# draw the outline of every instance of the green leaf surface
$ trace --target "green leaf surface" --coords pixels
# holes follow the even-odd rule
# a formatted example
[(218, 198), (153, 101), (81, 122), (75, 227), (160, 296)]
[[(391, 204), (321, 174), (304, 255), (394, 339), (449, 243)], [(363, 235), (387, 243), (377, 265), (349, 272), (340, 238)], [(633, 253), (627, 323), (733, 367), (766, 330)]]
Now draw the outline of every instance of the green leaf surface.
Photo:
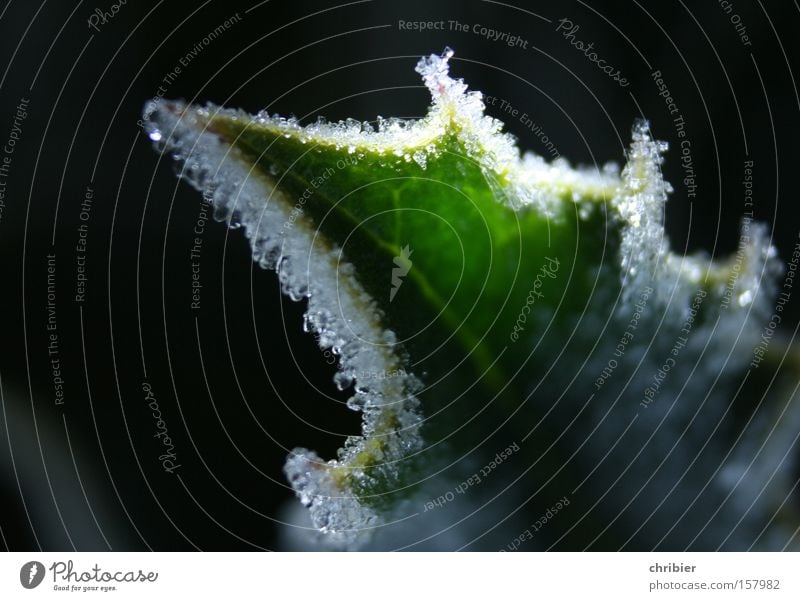
[[(672, 425), (659, 435), (670, 441), (689, 423), (701, 434), (712, 426), (695, 424), (699, 396), (709, 383), (703, 381), (710, 348), (730, 355), (719, 379), (732, 382), (743, 370), (758, 333), (754, 318), (764, 313), (779, 266), (761, 228), (744, 222), (742, 251), (725, 264), (671, 253), (665, 240), (661, 211), (670, 189), (660, 175), (663, 146), (651, 139), (646, 123), (636, 124), (624, 171), (611, 167), (574, 168), (561, 158), (553, 163), (520, 153), (499, 122), (484, 115), (481, 95), (448, 75), (451, 52), (423, 59), (417, 67), (432, 95), (431, 111), (420, 121), (380, 120), (377, 126), (358, 122), (301, 124), (281, 117), (165, 101), (148, 104), (144, 116), (149, 137), (183, 163), (182, 176), (214, 199), (220, 218), (244, 227), (258, 262), (278, 272), (287, 295), (310, 299), (306, 327), (340, 357), (339, 386), (357, 385), (349, 406), (364, 413), (364, 434), (350, 439), (337, 458), (325, 461), (301, 447), (289, 458), (285, 472), (319, 529), (346, 543), (357, 543), (378, 525), (419, 513), (425, 502), (487, 462), (512, 442), (520, 448), (518, 470), (495, 480), (532, 484), (519, 501), (542, 507), (580, 484), (612, 441), (628, 435), (633, 446), (653, 439), (666, 415)], [(620, 491), (649, 483), (647, 469), (662, 459), (644, 456), (625, 476)], [(725, 395), (710, 391), (701, 405), (708, 419), (727, 414)], [(595, 535), (564, 530), (558, 532), (582, 544)], [(692, 448), (674, 457), (677, 466), (692, 459)], [(485, 486), (471, 506), (493, 499)], [(721, 498), (727, 490), (721, 480), (712, 487)], [(656, 487), (648, 495), (657, 501), (665, 494)], [(621, 525), (615, 544), (630, 533)]]

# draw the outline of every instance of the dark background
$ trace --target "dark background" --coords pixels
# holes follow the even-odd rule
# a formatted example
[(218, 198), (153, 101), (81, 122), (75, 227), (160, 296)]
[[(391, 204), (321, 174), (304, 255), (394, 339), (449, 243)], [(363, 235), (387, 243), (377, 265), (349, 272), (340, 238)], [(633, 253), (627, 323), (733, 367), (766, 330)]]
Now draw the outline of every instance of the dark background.
[[(281, 297), (276, 276), (253, 266), (245, 237), (212, 221), (204, 228), (201, 310), (191, 310), (190, 249), (201, 196), (175, 179), (170, 161), (159, 158), (137, 124), (144, 102), (155, 94), (163, 79), (207, 34), (238, 12), (242, 19), (204, 48), (168, 86), (166, 96), (297, 116), (301, 119), (422, 115), (430, 99), (413, 68), (419, 56), (453, 46), (452, 72), (485, 93), (505, 100), (540, 124), (561, 155), (576, 163), (622, 162), (634, 118), (647, 116), (655, 136), (673, 144), (663, 170), (676, 189), (667, 206), (666, 224), (673, 247), (724, 256), (735, 250), (743, 204), (743, 160), (754, 160), (755, 218), (768, 224), (781, 257), (789, 256), (798, 236), (795, 179), (799, 161), (800, 103), (788, 58), (797, 54), (800, 13), (795, 2), (733, 2), (753, 46), (745, 47), (719, 2), (516, 2), (517, 6), (483, 1), (366, 1), (346, 3), (291, 1), (129, 2), (95, 32), (86, 23), (96, 9), (110, 10), (112, 2), (11, 1), (0, 7), (0, 140), (6, 141), (21, 97), (31, 100), (11, 165), (0, 227), (1, 310), (0, 531), (3, 547), (14, 550), (281, 549), (277, 526), (292, 495), (280, 470), (289, 449), (303, 445), (331, 458), (347, 434), (359, 433), (359, 416), (343, 406), (349, 391), (338, 391), (330, 380), (334, 371), (301, 327), (304, 305)], [(688, 198), (672, 121), (649, 73), (660, 69), (685, 119), (698, 186), (696, 198)], [(56, 406), (47, 351), (47, 253), (57, 255), (57, 324), (66, 398)], [(399, 19), (475, 22), (528, 39), (527, 50), (457, 31), (410, 32), (397, 29)], [(597, 52), (632, 82), (623, 90), (554, 30), (562, 16), (581, 26), (576, 38), (594, 42)], [(87, 185), (94, 190), (88, 236), (86, 301), (74, 302), (79, 212)], [(163, 472), (158, 456), (162, 451), (142, 387), (146, 381), (155, 393), (182, 466), (173, 475)], [(504, 118), (523, 148), (546, 154), (542, 141), (519, 120)], [(784, 327), (791, 334), (799, 316), (797, 302), (790, 303)], [(498, 105), (488, 111), (504, 119)]]

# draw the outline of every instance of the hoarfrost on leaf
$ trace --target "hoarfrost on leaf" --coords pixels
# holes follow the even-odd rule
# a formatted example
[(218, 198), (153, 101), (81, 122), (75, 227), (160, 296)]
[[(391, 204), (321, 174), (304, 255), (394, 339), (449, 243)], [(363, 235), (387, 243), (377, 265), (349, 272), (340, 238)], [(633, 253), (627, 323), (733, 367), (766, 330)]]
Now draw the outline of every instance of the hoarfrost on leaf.
[[(612, 307), (610, 322), (623, 323), (636, 308), (643, 289), (653, 289), (641, 322), (658, 333), (657, 310), (668, 327), (658, 337), (666, 341), (684, 321), (699, 288), (718, 301), (729, 295), (736, 300), (722, 312), (706, 301), (687, 357), (701, 357), (703, 343), (715, 332), (716, 343), (744, 349), (759, 335), (748, 313), (763, 314), (780, 268), (763, 227), (749, 224), (741, 264), (715, 263), (702, 256), (681, 256), (670, 252), (664, 232), (663, 208), (671, 189), (660, 173), (666, 145), (653, 140), (646, 121), (635, 123), (626, 166), (574, 167), (561, 157), (551, 162), (528, 152), (522, 155), (500, 121), (486, 115), (482, 95), (450, 76), (450, 48), (421, 59), (416, 67), (432, 97), (430, 109), (422, 120), (377, 119), (377, 128), (354, 119), (332, 124), (322, 118), (303, 128), (296, 119), (165, 100), (150, 101), (144, 111), (145, 130), (158, 149), (183, 164), (179, 175), (214, 202), (216, 219), (244, 230), (259, 266), (277, 271), (283, 292), (295, 300), (309, 299), (303, 327), (339, 357), (336, 387), (356, 386), (347, 407), (363, 413), (362, 435), (349, 438), (337, 458), (325, 461), (309, 449), (296, 448), (287, 459), (284, 472), (303, 505), (309, 508), (314, 526), (347, 548), (363, 543), (380, 525), (411, 512), (407, 504), (431, 492), (424, 473), (436, 471), (461, 452), (442, 423), (443, 412), (458, 401), (481, 411), (497, 397), (523, 398), (536, 388), (544, 374), (526, 362), (540, 340), (570, 340), (611, 353), (613, 342), (594, 340), (601, 323), (597, 307)], [(530, 282), (519, 277), (521, 267), (534, 274), (544, 260), (560, 252), (576, 277), (554, 277), (547, 298), (530, 310)], [(520, 345), (506, 351), (509, 329), (517, 319)], [(599, 390), (595, 404), (617, 405), (610, 393)], [(453, 374), (466, 374), (467, 385), (440, 383)], [(544, 343), (545, 358), (558, 358), (559, 345)], [(570, 383), (554, 375), (553, 398)], [(601, 260), (609, 242), (618, 239), (615, 256)], [(428, 357), (454, 345), (462, 351), (434, 359)], [(413, 247), (413, 270), (391, 260), (403, 256), (408, 264)], [(646, 336), (640, 335), (642, 347), (628, 354), (644, 358)], [(434, 318), (417, 324), (416, 316), (429, 312)], [(574, 236), (578, 226), (593, 235)], [(732, 358), (731, 369), (741, 367), (741, 359)], [(516, 372), (515, 389), (505, 390)], [(722, 475), (714, 481), (724, 490)], [(601, 285), (593, 288), (591, 273)]]

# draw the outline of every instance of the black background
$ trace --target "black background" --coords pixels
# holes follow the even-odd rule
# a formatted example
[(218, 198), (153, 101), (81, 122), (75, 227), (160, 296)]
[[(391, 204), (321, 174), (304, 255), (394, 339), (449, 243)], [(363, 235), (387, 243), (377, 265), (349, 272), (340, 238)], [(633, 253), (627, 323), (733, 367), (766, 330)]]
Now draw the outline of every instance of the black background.
[[(789, 256), (798, 236), (796, 175), (800, 106), (789, 58), (797, 54), (800, 12), (793, 2), (733, 2), (753, 46), (744, 46), (719, 2), (523, 2), (441, 1), (335, 3), (300, 1), (129, 2), (95, 32), (86, 23), (95, 9), (109, 10), (112, 2), (40, 2), (13, 0), (0, 7), (0, 139), (6, 141), (21, 97), (31, 101), (14, 154), (0, 228), (3, 304), (1, 326), (0, 528), (4, 547), (15, 550), (274, 549), (283, 546), (276, 526), (291, 495), (281, 471), (287, 451), (299, 444), (331, 458), (346, 435), (359, 432), (359, 416), (343, 406), (349, 393), (336, 390), (330, 378), (334, 371), (301, 327), (304, 306), (281, 297), (276, 276), (253, 266), (245, 237), (212, 221), (204, 229), (202, 309), (191, 310), (190, 249), (201, 196), (176, 180), (168, 160), (159, 158), (137, 124), (144, 102), (155, 94), (163, 79), (207, 34), (238, 12), (242, 19), (198, 53), (169, 86), (165, 96), (294, 115), (307, 122), (322, 113), (330, 119), (423, 115), (429, 98), (413, 68), (419, 56), (453, 46), (452, 72), (485, 93), (505, 100), (540, 124), (561, 155), (577, 163), (621, 162), (634, 118), (647, 116), (655, 136), (672, 144), (663, 172), (676, 188), (667, 206), (666, 223), (673, 248), (724, 256), (735, 250), (743, 206), (742, 161), (754, 160), (755, 218), (768, 224), (781, 257)], [(46, 254), (57, 254), (57, 319), (66, 395), (65, 404), (55, 406), (47, 353)], [(696, 198), (688, 198), (672, 121), (649, 73), (660, 69), (686, 121), (698, 186)], [(527, 49), (511, 48), (468, 31), (400, 31), (397, 20), (456, 20), (518, 34), (529, 41)], [(88, 185), (94, 190), (88, 238), (88, 293), (84, 303), (75, 303), (75, 247), (81, 202)], [(176, 475), (164, 473), (157, 458), (162, 451), (141, 386), (148, 381), (157, 397), (181, 463)], [(578, 38), (589, 42), (632, 83), (619, 87), (554, 30), (562, 16), (581, 26)], [(519, 120), (505, 118), (497, 105), (488, 111), (504, 120), (523, 148), (545, 154), (542, 141)], [(790, 303), (784, 329), (792, 334), (799, 316), (797, 302)]]

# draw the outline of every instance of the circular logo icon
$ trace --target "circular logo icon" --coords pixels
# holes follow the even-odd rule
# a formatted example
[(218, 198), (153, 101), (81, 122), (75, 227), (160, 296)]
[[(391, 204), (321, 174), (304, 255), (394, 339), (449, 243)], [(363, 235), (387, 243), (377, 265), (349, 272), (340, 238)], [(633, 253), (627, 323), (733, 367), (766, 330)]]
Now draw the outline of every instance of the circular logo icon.
[(22, 586), (27, 589), (32, 589), (38, 586), (43, 581), (45, 574), (45, 568), (43, 564), (37, 561), (30, 561), (23, 565), (20, 571), (20, 581)]

